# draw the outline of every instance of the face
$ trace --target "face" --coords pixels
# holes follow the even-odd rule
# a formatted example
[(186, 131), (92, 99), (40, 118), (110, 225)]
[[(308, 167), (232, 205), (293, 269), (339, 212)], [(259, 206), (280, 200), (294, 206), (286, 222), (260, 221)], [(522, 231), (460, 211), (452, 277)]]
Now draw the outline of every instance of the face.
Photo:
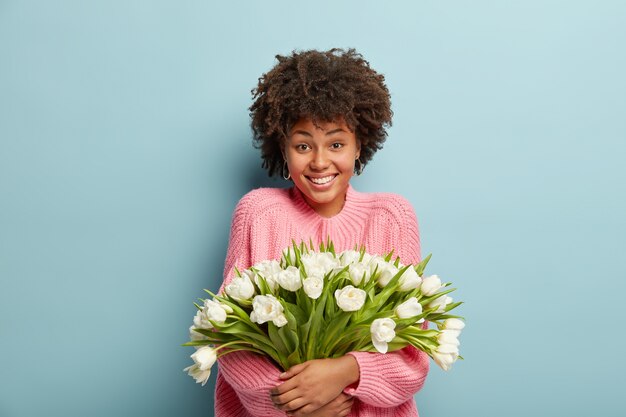
[(342, 119), (336, 122), (319, 122), (317, 128), (310, 119), (301, 119), (292, 128), (284, 146), (284, 156), (288, 166), (289, 172), (294, 183), (303, 194), (308, 204), (319, 214), (325, 217), (331, 217), (339, 213), (343, 207), (348, 186), (354, 171), (355, 161), (359, 158), (360, 146), (355, 134), (348, 127)]

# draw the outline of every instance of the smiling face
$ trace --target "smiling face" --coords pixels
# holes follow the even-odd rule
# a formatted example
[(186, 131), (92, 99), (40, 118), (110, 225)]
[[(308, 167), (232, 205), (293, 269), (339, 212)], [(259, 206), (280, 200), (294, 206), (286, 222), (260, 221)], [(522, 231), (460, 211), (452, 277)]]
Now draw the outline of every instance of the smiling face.
[(302, 192), (307, 203), (320, 215), (326, 217), (331, 217), (339, 213), (343, 207), (348, 186), (354, 171), (355, 160), (359, 158), (360, 146), (354, 132), (350, 130), (342, 119), (335, 122), (319, 122), (317, 127), (310, 119), (300, 119), (292, 128), (284, 146), (284, 155), (292, 179), (297, 188)]

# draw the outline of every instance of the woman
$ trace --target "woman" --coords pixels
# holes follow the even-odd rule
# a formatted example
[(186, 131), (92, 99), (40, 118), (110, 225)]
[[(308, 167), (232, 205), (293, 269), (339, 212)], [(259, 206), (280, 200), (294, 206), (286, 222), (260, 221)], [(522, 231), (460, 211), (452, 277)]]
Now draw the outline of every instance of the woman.
[[(311, 50), (278, 57), (278, 64), (261, 78), (253, 94), (255, 100), (250, 109), (255, 140), (270, 175), (280, 174), (295, 185), (289, 189), (264, 188), (251, 191), (239, 201), (233, 215), (223, 288), (232, 279), (234, 267), (243, 269), (263, 260), (280, 258), (282, 252), (293, 240), (318, 243), (330, 238), (338, 251), (364, 245), (368, 252), (382, 254), (392, 250), (406, 263), (418, 263), (421, 259), (417, 221), (411, 205), (401, 196), (385, 193), (359, 193), (349, 185), (353, 174), (359, 175), (386, 138), (386, 127), (391, 124), (390, 98), (383, 76), (372, 70), (362, 56), (353, 50), (333, 49), (325, 52)], [(423, 385), (429, 366), (427, 355), (411, 347), (390, 353), (352, 352), (340, 358), (308, 361), (282, 373), (269, 359), (247, 352), (234, 352), (220, 358), (215, 402), (216, 416), (397, 416), (418, 416), (413, 396)]]

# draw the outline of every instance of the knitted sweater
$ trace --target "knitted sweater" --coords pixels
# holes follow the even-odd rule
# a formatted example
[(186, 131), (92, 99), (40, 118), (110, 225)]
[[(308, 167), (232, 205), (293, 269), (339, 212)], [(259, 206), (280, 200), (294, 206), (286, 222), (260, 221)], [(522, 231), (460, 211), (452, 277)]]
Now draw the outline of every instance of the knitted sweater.
[[(222, 288), (232, 280), (234, 266), (245, 269), (265, 259), (279, 259), (283, 249), (291, 245), (292, 240), (318, 243), (330, 237), (338, 252), (363, 244), (369, 253), (384, 254), (392, 250), (405, 263), (417, 263), (420, 259), (420, 244), (416, 218), (410, 203), (398, 195), (386, 193), (359, 193), (349, 186), (343, 210), (331, 218), (321, 217), (307, 204), (297, 187), (286, 189), (264, 188), (251, 191), (240, 200), (234, 211)], [(356, 386), (347, 387), (344, 392), (353, 396), (355, 400), (350, 417), (413, 417), (418, 415), (413, 395), (422, 387), (430, 366), (427, 355), (410, 346), (399, 351), (383, 354), (367, 352), (350, 352), (358, 362), (360, 378)], [(249, 352), (234, 352), (220, 358), (215, 395), (216, 417), (285, 417), (285, 413), (276, 409), (270, 399), (269, 390), (283, 382), (277, 376), (282, 372), (266, 358)]]

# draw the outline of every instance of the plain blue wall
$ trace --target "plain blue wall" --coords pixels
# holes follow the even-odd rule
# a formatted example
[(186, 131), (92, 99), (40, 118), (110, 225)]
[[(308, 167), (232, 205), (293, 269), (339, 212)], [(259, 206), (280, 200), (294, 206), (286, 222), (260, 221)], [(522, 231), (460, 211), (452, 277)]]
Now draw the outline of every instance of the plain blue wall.
[(309, 48), (355, 47), (387, 78), (396, 117), (387, 144), (353, 186), (362, 191), (393, 191), (405, 195), (415, 207), (421, 225), (423, 252), (435, 254), (428, 270), (456, 283), (468, 326), (461, 340), (464, 357), (448, 374), (433, 367), (426, 386), (416, 397), (422, 417), (477, 416), (488, 417), (624, 415), (624, 322), (626, 206), (624, 157), (626, 153), (626, 3), (619, 1), (434, 1), (266, 1), (2, 1), (0, 8), (0, 416), (147, 416), (212, 415), (213, 386), (200, 387), (182, 372), (192, 348), (182, 348), (194, 310), (192, 301), (220, 283), (231, 212), (237, 200), (251, 188), (263, 185), (285, 186), (285, 182), (266, 179), (251, 141), (247, 109), (257, 78), (274, 64), (274, 54)]

